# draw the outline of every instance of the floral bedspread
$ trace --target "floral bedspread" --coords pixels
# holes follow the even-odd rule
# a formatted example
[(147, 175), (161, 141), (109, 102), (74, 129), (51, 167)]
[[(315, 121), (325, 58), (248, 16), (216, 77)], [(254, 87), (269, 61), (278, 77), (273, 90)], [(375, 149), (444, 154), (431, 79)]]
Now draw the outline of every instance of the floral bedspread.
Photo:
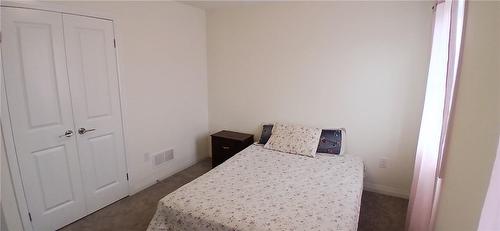
[(161, 199), (158, 205), (157, 211), (148, 228), (149, 231), (166, 230), (310, 230), (325, 230), (352, 231), (357, 230), (363, 184), (363, 164), (361, 158), (347, 154), (342, 156), (319, 154), (314, 158), (269, 150), (257, 145), (252, 145), (219, 166)]

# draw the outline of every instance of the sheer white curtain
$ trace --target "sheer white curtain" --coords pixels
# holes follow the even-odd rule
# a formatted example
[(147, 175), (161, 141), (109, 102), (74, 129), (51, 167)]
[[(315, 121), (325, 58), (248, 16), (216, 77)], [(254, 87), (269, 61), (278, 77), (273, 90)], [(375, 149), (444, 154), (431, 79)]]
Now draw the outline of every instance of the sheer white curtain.
[(446, 159), (446, 145), (449, 122), (453, 105), (454, 91), (458, 69), (465, 7), (465, 1), (456, 1), (448, 0), (438, 2), (435, 7), (435, 18), (432, 49), (422, 118), (416, 155), (414, 173), (407, 218), (407, 230), (412, 231), (423, 231), (432, 230), (435, 207), (437, 203), (440, 189), (441, 169)]

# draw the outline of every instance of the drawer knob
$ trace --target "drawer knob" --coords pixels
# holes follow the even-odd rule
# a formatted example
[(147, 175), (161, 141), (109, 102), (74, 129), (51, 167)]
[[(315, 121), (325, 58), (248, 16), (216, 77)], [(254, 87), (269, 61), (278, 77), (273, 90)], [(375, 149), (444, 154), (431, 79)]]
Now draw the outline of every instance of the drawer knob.
[(231, 148), (227, 146), (223, 146), (221, 147), (225, 150), (229, 150)]

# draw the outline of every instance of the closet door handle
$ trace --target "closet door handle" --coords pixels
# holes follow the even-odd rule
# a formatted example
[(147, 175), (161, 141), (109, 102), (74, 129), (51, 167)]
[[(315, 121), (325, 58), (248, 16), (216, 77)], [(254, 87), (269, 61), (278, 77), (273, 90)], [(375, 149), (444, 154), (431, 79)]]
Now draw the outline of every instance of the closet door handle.
[(91, 131), (95, 131), (97, 129), (89, 129), (83, 128), (79, 128), (78, 131), (79, 134), (82, 135), (86, 133)]
[(70, 137), (74, 135), (72, 134), (74, 134), (72, 130), (66, 130), (64, 134), (59, 136), (59, 138), (66, 137)]

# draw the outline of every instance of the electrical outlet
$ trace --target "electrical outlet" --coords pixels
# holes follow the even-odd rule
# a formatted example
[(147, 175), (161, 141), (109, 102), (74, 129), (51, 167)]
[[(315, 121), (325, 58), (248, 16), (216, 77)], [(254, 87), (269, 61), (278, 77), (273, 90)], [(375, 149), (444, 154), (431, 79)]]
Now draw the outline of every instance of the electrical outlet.
[(387, 168), (387, 164), (388, 160), (387, 158), (380, 158), (379, 161), (379, 168)]

